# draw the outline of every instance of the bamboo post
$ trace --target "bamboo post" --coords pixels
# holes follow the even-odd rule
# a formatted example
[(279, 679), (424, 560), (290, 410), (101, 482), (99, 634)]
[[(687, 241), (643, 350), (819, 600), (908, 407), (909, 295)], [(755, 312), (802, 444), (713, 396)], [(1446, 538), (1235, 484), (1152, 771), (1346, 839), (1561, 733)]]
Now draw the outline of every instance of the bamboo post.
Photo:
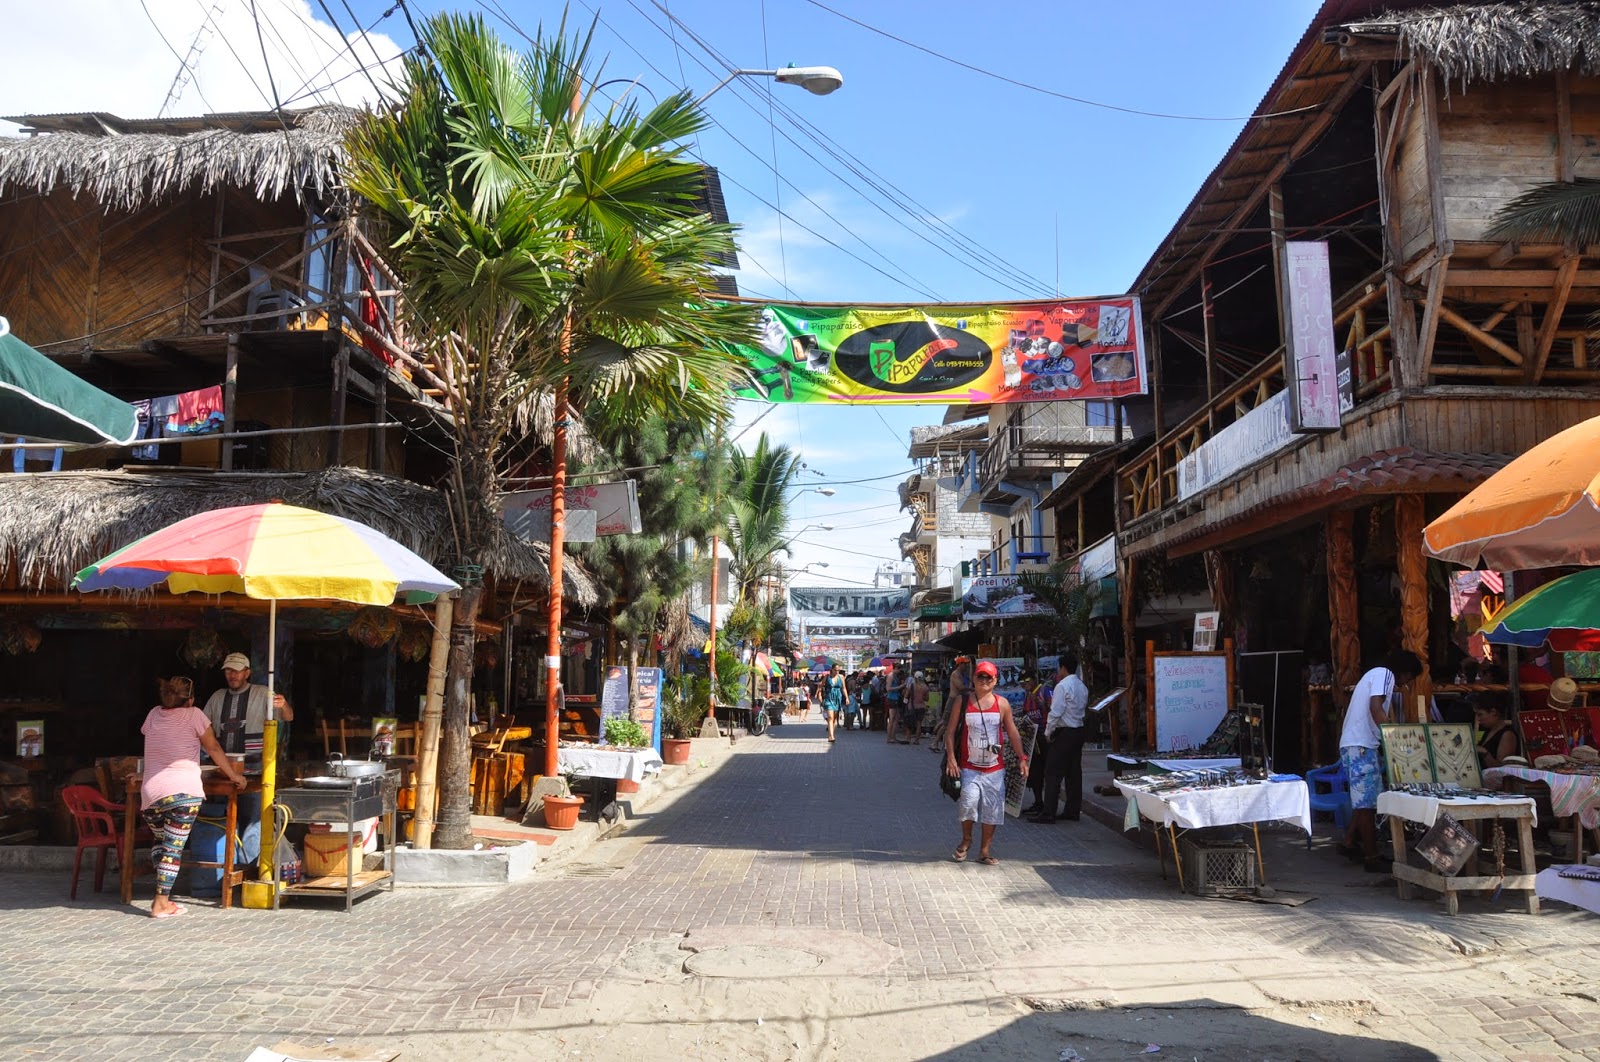
[[(1423, 553), (1424, 506), (1422, 494), (1403, 494), (1396, 497), (1395, 523), (1397, 540), (1397, 564), (1401, 587), (1401, 608), (1402, 640), (1404, 648), (1415, 654), (1421, 662), (1423, 672), (1411, 686), (1412, 695), (1425, 699), (1432, 689), (1429, 665), (1428, 624), (1428, 590), (1426, 580), (1426, 559)], [(1427, 722), (1425, 713), (1412, 722)]]
[[(1134, 598), (1137, 561), (1132, 556), (1120, 560), (1120, 576), (1121, 612), (1126, 691), (1120, 709), (1123, 713), (1127, 742), (1131, 748), (1134, 744), (1134, 684), (1136, 641), (1135, 626), (1136, 612)], [(1113, 727), (1113, 751), (1120, 751), (1116, 744), (1119, 736)]]
[(413, 841), (417, 849), (430, 849), (435, 822), (436, 788), (444, 693), (449, 652), (453, 602), (449, 594), (439, 598), (435, 604), (434, 633), (431, 645), (426, 696), (419, 739), (419, 760), (414, 818)]
[(1146, 739), (1152, 753), (1158, 751), (1156, 741), (1156, 706), (1155, 683), (1155, 642), (1147, 640), (1145, 644), (1146, 676), (1147, 697), (1146, 720), (1147, 730)]
[[(237, 333), (227, 333), (225, 371), (223, 390), (224, 419), (223, 432), (225, 436), (233, 434), (236, 427), (236, 408), (239, 350), (239, 337)], [(219, 466), (222, 471), (232, 471), (234, 443), (227, 438), (220, 442)]]

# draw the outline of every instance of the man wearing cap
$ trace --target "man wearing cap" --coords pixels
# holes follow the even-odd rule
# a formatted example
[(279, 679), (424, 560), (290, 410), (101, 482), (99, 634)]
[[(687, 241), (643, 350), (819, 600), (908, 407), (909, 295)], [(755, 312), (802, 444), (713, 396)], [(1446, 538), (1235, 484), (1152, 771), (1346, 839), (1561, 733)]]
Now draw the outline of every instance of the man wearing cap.
[[(961, 840), (951, 857), (958, 862), (965, 861), (971, 846), (974, 821), (981, 825), (979, 862), (990, 866), (999, 862), (991, 853), (992, 834), (1005, 817), (1005, 764), (1001, 755), (1003, 742), (1009, 740), (1020, 768), (1026, 771), (1026, 755), (1007, 700), (995, 693), (999, 668), (990, 660), (979, 661), (974, 674), (975, 693), (965, 694), (951, 708), (945, 732), (946, 772), (962, 781), (957, 813), (961, 824)], [(958, 734), (964, 726), (964, 741), (958, 742)]]
[[(250, 683), (251, 671), (249, 658), (245, 654), (236, 652), (228, 655), (221, 665), (227, 688), (214, 692), (208, 700), (204, 710), (225, 752), (232, 756), (261, 757), (265, 723), (268, 716), (268, 691), (265, 686)], [(290, 721), (295, 717), (293, 711), (282, 694), (277, 694), (272, 702), (281, 720)]]

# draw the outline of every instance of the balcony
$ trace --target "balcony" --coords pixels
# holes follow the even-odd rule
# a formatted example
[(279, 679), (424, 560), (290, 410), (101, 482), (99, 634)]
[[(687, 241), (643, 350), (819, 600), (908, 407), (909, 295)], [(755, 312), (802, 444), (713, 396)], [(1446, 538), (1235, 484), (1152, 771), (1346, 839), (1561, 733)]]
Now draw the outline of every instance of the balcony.
[(1078, 465), (1087, 453), (1115, 444), (1117, 432), (1115, 426), (1061, 425), (1006, 425), (993, 437), (978, 459), (978, 492), (982, 504), (1009, 506), (1028, 496), (1009, 488), (1010, 483), (1048, 481), (1054, 474), (1067, 472)]

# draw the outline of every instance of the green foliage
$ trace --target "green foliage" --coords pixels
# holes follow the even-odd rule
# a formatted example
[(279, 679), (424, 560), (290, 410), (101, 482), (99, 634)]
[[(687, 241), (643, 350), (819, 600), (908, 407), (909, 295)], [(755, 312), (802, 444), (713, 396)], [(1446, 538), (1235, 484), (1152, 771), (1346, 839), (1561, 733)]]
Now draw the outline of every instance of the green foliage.
[(1600, 179), (1580, 178), (1570, 182), (1557, 181), (1536, 186), (1520, 194), (1497, 212), (1486, 235), (1492, 239), (1549, 242), (1581, 247), (1600, 243)]
[(604, 736), (607, 743), (612, 745), (637, 748), (643, 747), (649, 743), (649, 739), (640, 723), (634, 720), (613, 718), (606, 721), (604, 729)]
[(799, 472), (799, 457), (785, 445), (773, 445), (763, 432), (750, 452), (734, 450), (731, 456), (732, 496), (728, 507), (727, 536), (730, 557), (729, 568), (735, 601), (753, 601), (760, 583), (776, 574), (777, 556), (791, 552), (785, 536), (790, 517), (789, 493)]
[(1093, 629), (1091, 616), (1100, 596), (1099, 583), (1082, 583), (1074, 565), (1058, 562), (1044, 572), (1032, 571), (1022, 573), (1018, 581), (1022, 588), (1053, 609), (1053, 614), (1041, 615), (1037, 621), (1045, 628), (1045, 636), (1057, 641), (1060, 648), (1081, 652), (1088, 646)]

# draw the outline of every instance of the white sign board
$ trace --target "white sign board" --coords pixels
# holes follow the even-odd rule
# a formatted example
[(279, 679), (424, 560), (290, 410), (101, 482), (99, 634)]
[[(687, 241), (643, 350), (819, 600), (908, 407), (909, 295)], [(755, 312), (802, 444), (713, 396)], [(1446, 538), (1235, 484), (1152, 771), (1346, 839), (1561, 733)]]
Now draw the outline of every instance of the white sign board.
[(1328, 247), (1325, 241), (1287, 241), (1283, 261), (1286, 322), (1286, 374), (1294, 399), (1289, 408), (1290, 425), (1294, 432), (1334, 431), (1340, 427), (1340, 400)]
[(1204, 743), (1222, 722), (1229, 708), (1227, 656), (1221, 654), (1186, 656), (1157, 656), (1154, 660), (1154, 690), (1157, 752), (1169, 752), (1193, 749)]
[[(549, 542), (551, 527), (551, 514), (547, 505), (541, 508), (522, 508), (507, 511), (505, 515), (505, 527), (525, 542), (545, 544)], [(597, 541), (597, 515), (593, 510), (569, 509), (564, 516), (564, 537), (566, 542), (575, 544)]]
[[(595, 535), (639, 534), (642, 528), (635, 480), (623, 481), (570, 486), (565, 489), (569, 541), (594, 541), (574, 538), (571, 531), (573, 514), (580, 512), (592, 512)], [(552, 489), (541, 489), (508, 493), (503, 496), (502, 507), (506, 527), (526, 540), (539, 541), (538, 537), (523, 534), (520, 528), (536, 528), (542, 522), (544, 538), (548, 538)]]
[(1229, 477), (1295, 442), (1297, 437), (1290, 429), (1288, 418), (1289, 392), (1274, 394), (1242, 417), (1214, 434), (1211, 438), (1177, 463), (1178, 499), (1183, 500), (1199, 494)]
[(974, 577), (962, 580), (963, 597), (962, 602), (963, 614), (968, 620), (1013, 618), (1051, 613), (1052, 609), (1022, 585), (1020, 575), (1009, 575)]
[(1082, 582), (1089, 583), (1116, 575), (1117, 554), (1116, 549), (1116, 536), (1112, 534), (1083, 550), (1079, 558), (1079, 577)]

